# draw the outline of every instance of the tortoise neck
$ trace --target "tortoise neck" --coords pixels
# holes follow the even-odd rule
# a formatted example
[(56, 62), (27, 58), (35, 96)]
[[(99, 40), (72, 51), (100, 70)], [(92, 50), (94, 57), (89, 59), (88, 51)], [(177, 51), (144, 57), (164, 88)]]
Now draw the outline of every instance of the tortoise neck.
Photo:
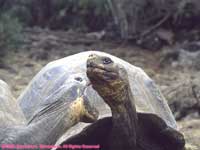
[[(113, 129), (112, 134), (117, 134), (116, 137), (118, 137), (119, 140), (123, 139), (123, 141), (127, 141), (121, 146), (123, 149), (124, 147), (127, 149), (135, 149), (136, 145), (136, 141), (137, 125), (137, 115), (135, 105), (132, 104), (133, 100), (134, 100), (132, 95), (131, 94), (130, 90), (127, 90), (127, 95), (125, 99), (125, 103), (122, 105), (120, 105), (114, 109), (112, 109), (112, 115)], [(116, 147), (112, 147), (115, 148), (120, 147), (118, 144)], [(120, 141), (119, 143), (121, 143)]]

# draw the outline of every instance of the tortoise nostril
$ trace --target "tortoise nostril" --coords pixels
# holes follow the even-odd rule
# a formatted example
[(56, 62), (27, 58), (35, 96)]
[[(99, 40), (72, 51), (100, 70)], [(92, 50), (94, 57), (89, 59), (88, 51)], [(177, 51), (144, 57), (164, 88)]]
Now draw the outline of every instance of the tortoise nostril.
[(92, 58), (96, 56), (94, 54), (91, 54), (90, 53), (89, 58)]
[(87, 67), (93, 67), (93, 63), (89, 61), (87, 63)]

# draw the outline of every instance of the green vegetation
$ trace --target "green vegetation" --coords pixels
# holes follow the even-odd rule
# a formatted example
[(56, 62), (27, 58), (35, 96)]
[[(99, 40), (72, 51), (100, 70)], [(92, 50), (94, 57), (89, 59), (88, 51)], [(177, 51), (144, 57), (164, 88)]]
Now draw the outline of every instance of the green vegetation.
[(20, 41), (21, 37), (22, 27), (29, 27), (38, 26), (44, 28), (48, 28), (58, 30), (62, 29), (66, 30), (71, 29), (77, 29), (83, 31), (95, 31), (104, 29), (107, 25), (112, 20), (111, 13), (106, 0), (36, 0), (38, 1), (32, 0), (0, 0), (0, 46), (1, 52), (6, 49), (16, 47)]
[[(46, 13), (44, 10), (44, 6), (42, 10), (44, 11), (40, 13), (47, 14), (48, 14), (48, 16), (46, 15), (46, 19), (39, 19), (41, 20), (45, 20), (48, 18), (47, 23), (50, 28), (55, 29), (67, 29), (76, 28), (74, 29), (80, 28), (92, 31), (95, 30), (100, 30), (106, 27), (107, 23), (111, 20), (112, 20), (111, 13), (107, 3), (107, 0), (59, 0), (55, 1), (53, 0), (47, 5), (52, 8), (50, 9), (46, 9)], [(38, 21), (37, 25), (42, 25)], [(43, 16), (41, 15), (36, 15), (39, 16)]]
[(18, 20), (18, 19), (13, 17), (8, 13), (4, 13), (0, 15), (0, 47), (1, 51), (8, 48), (12, 48), (17, 46), (19, 41), (20, 41), (21, 37), (22, 26)]

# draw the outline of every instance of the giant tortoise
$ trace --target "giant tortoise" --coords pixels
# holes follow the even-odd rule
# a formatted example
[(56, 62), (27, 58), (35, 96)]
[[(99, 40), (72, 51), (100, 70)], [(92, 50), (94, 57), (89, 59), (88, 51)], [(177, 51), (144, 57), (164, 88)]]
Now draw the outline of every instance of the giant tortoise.
[[(27, 149), (27, 146), (33, 145), (35, 147), (28, 147), (31, 149), (37, 149), (41, 144), (46, 145), (54, 145), (59, 138), (72, 126), (76, 125), (79, 121), (88, 122), (93, 122), (98, 118), (98, 113), (96, 109), (91, 106), (86, 96), (84, 95), (86, 86), (81, 82), (76, 79), (77, 76), (71, 75), (65, 83), (57, 89), (50, 95), (44, 101), (35, 111), (35, 112), (28, 122), (26, 122), (20, 110), (11, 93), (6, 83), (2, 81), (0, 83), (0, 91), (2, 95), (1, 100), (1, 113), (0, 111), (1, 118), (0, 129), (0, 143), (3, 149), (9, 148), (13, 149), (17, 148), (23, 149)], [(17, 147), (20, 143), (21, 147)], [(8, 146), (15, 146), (11, 147)]]
[[(131, 92), (131, 91), (126, 70), (122, 67), (119, 67), (113, 60), (108, 57), (93, 54), (88, 57), (87, 63), (87, 75), (91, 82), (92, 86), (110, 107), (112, 112), (111, 125), (110, 125), (106, 124), (100, 126), (104, 128), (104, 143), (101, 143), (105, 149), (112, 150), (123, 150), (121, 149), (131, 150), (135, 149), (140, 150), (140, 149), (145, 150), (171, 150), (169, 149), (183, 150), (185, 145), (184, 137), (181, 133), (174, 129), (170, 127), (159, 117), (154, 114), (148, 113), (137, 113), (135, 106), (135, 100)], [(90, 127), (94, 133), (88, 136), (87, 132), (84, 131), (89, 143), (92, 138), (96, 131), (98, 134), (98, 128)], [(111, 126), (111, 130), (107, 130), (107, 125), (110, 127)], [(102, 139), (95, 139), (102, 142)], [(79, 137), (80, 141), (81, 141), (80, 135)], [(105, 142), (109, 140), (109, 143)]]
[[(165, 99), (158, 88), (153, 80), (140, 68), (130, 64), (126, 62), (121, 59), (111, 55), (103, 52), (93, 51), (88, 51), (66, 57), (62, 59), (54, 61), (46, 65), (33, 79), (18, 99), (21, 108), (25, 115), (26, 119), (30, 119), (36, 113), (35, 111), (44, 103), (48, 103), (48, 99), (44, 99), (52, 94), (55, 90), (59, 88), (69, 79), (71, 75), (77, 76), (75, 79), (83, 83), (87, 83), (89, 82), (88, 78), (86, 74), (86, 63), (89, 55), (96, 54), (102, 56), (106, 56), (110, 58), (120, 67), (125, 69), (128, 75), (128, 79), (130, 86), (131, 92), (134, 98), (137, 112), (148, 113), (154, 114), (155, 116), (160, 117), (170, 128), (177, 129), (176, 122), (173, 116)], [(104, 101), (100, 95), (90, 86), (86, 88), (85, 94), (88, 98), (91, 104), (97, 108), (100, 115), (99, 119), (111, 116), (111, 111), (108, 105)], [(68, 139), (74, 135), (78, 133), (86, 126), (89, 125), (84, 123), (79, 123), (68, 130), (65, 134), (57, 143), (59, 143), (64, 140)]]
[(170, 149), (183, 150), (185, 143), (184, 137), (181, 133), (167, 125), (163, 119), (156, 115), (151, 113), (141, 112), (136, 112), (135, 104), (135, 100), (132, 94), (128, 79), (127, 73), (125, 69), (117, 64), (111, 59), (109, 57), (93, 54), (88, 57), (87, 63), (87, 75), (92, 84), (92, 88), (97, 91), (97, 92), (110, 107), (112, 113), (112, 117), (102, 118), (93, 124), (86, 127), (79, 133), (65, 140), (61, 145), (63, 147), (70, 144), (79, 145), (85, 144), (90, 145), (99, 145), (101, 150), (124, 150), (122, 149), (131, 150), (135, 149), (140, 150), (172, 150)]
[[(128, 76), (128, 80), (130, 85), (131, 94), (133, 95), (137, 112), (150, 113), (163, 119), (166, 124), (172, 128), (176, 129), (176, 123), (174, 118), (164, 98), (155, 84), (146, 74), (143, 70), (128, 63), (112, 55), (101, 52), (91, 51), (87, 51), (89, 52), (84, 52), (61, 59), (50, 63), (41, 70), (34, 78), (25, 90), (18, 99), (23, 112), (25, 116), (29, 120), (29, 125), (32, 123), (38, 123), (43, 117), (47, 118), (45, 117), (53, 114), (47, 112), (53, 110), (61, 105), (54, 103), (56, 96), (57, 91), (62, 88), (71, 77), (77, 81), (81, 82), (82, 84), (90, 82), (89, 81), (86, 74), (86, 62), (90, 54), (97, 54), (101, 56), (106, 56), (112, 59), (119, 67), (124, 67), (127, 72)], [(100, 114), (100, 118), (111, 116), (111, 110), (98, 93), (90, 86), (89, 87), (85, 84), (87, 87), (84, 94), (88, 99), (90, 104), (91, 104), (97, 108)], [(78, 133), (88, 124), (79, 123), (68, 130), (63, 138), (66, 139)], [(75, 89), (70, 90), (71, 94), (78, 89)], [(51, 104), (55, 104), (55, 106), (51, 106)], [(60, 90), (63, 92), (66, 90)], [(69, 90), (69, 88), (65, 89)], [(64, 139), (60, 139), (61, 141)]]

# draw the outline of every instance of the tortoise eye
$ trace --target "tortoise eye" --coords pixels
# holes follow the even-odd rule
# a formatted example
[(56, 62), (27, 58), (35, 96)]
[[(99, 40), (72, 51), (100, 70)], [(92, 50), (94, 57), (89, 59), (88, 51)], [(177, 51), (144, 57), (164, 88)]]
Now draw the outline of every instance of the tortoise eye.
[(103, 64), (109, 64), (113, 62), (110, 58), (106, 57), (104, 58), (103, 59)]
[(81, 82), (84, 80), (80, 77), (76, 77), (75, 80)]

